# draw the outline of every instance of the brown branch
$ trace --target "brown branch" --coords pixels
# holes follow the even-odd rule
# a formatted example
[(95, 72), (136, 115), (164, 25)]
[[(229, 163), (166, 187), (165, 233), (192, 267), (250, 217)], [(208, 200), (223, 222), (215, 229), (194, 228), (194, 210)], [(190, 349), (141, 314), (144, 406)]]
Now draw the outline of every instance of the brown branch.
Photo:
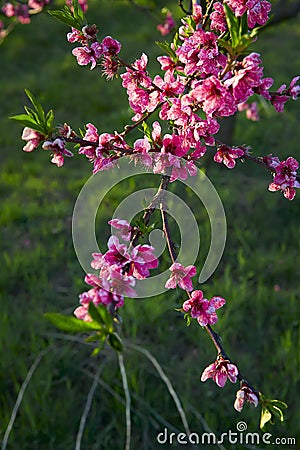
[(175, 245), (171, 237), (167, 216), (165, 209), (165, 205), (164, 198), (160, 205), (161, 214), (162, 218), (163, 230), (167, 244), (170, 256), (173, 264), (175, 263), (177, 256), (175, 250)]
[(133, 124), (131, 125), (127, 125), (124, 127), (124, 131), (120, 134), (120, 136), (124, 136), (137, 127), (146, 120), (163, 105), (163, 102), (162, 102), (158, 104), (153, 111), (147, 112), (143, 117)]
[[(167, 189), (170, 179), (171, 178), (167, 175), (162, 175), (160, 185), (157, 191), (152, 200), (148, 206), (144, 211), (144, 213), (142, 219), (146, 227), (147, 226), (148, 226), (150, 219), (151, 216), (157, 208), (158, 205), (160, 204), (165, 192)], [(139, 239), (142, 234), (139, 228), (135, 228), (132, 233), (132, 234), (129, 247), (134, 246), (136, 245)]]

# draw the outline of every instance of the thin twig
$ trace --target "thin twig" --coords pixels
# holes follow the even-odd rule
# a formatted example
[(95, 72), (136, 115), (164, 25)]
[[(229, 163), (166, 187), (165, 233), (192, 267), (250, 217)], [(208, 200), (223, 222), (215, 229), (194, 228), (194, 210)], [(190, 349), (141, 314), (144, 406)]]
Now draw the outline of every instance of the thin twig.
[(122, 380), (126, 403), (125, 409), (126, 411), (126, 435), (125, 450), (130, 450), (131, 436), (131, 400), (130, 395), (127, 378), (123, 355), (119, 351), (118, 356), (119, 364)]
[[(150, 203), (144, 211), (144, 213), (142, 219), (146, 227), (149, 223), (149, 221), (151, 216), (161, 202), (161, 200), (164, 195), (165, 189), (166, 191), (170, 180), (170, 177), (167, 175), (163, 175), (161, 179), (161, 182), (159, 187), (151, 202)], [(133, 232), (131, 237), (130, 246), (128, 247), (135, 246), (139, 240), (141, 233), (140, 231), (137, 227)]]
[(186, 434), (190, 436), (190, 431), (186, 416), (182, 406), (179, 398), (170, 380), (165, 373), (156, 358), (146, 349), (142, 347), (132, 344), (128, 344), (128, 346), (138, 351), (143, 354), (148, 358), (155, 368), (159, 374), (161, 378), (167, 387), (168, 390), (175, 403), (177, 410), (181, 418)]
[(167, 244), (170, 256), (173, 264), (175, 263), (177, 256), (175, 250), (175, 246), (173, 241), (171, 237), (171, 233), (170, 233), (167, 215), (165, 210), (165, 206), (164, 203), (161, 203), (161, 208), (160, 206), (161, 214), (162, 218), (163, 230)]
[(9, 437), (15, 421), (18, 411), (23, 399), (24, 395), (29, 383), (30, 383), (31, 379), (41, 360), (53, 347), (52, 345), (47, 347), (42, 351), (38, 354), (30, 368), (23, 383), (22, 384), (19, 392), (14, 406), (12, 412), (8, 425), (5, 432), (1, 447), (1, 450), (6, 450), (8, 442)]

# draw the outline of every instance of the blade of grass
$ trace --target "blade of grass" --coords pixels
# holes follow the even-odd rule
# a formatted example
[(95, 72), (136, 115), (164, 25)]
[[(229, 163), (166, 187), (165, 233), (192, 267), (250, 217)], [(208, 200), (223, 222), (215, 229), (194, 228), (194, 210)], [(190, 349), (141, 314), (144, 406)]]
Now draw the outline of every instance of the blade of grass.
[(186, 434), (190, 436), (190, 431), (186, 416), (181, 404), (180, 400), (170, 380), (165, 373), (157, 360), (149, 351), (142, 347), (131, 344), (127, 344), (127, 346), (145, 355), (153, 365), (166, 385), (169, 392), (174, 401), (175, 404), (182, 421)]
[(120, 370), (123, 386), (125, 397), (126, 404), (125, 408), (126, 422), (126, 433), (125, 450), (130, 450), (131, 436), (131, 400), (130, 395), (127, 378), (124, 362), (123, 354), (119, 352), (118, 355), (119, 364)]
[(98, 383), (97, 379), (100, 375), (106, 363), (105, 359), (100, 366), (98, 368), (94, 379), (87, 397), (85, 407), (82, 414), (78, 431), (76, 438), (75, 450), (80, 450), (81, 448), (81, 444), (84, 431), (86, 422), (92, 403), (93, 399)]
[[(205, 419), (194, 407), (190, 406), (189, 409), (201, 423), (203, 427), (203, 428), (206, 432), (215, 434), (209, 426)], [(217, 442), (217, 447), (221, 450), (226, 450), (226, 447), (225, 447)]]
[(35, 371), (39, 365), (41, 360), (53, 347), (52, 345), (47, 347), (42, 351), (38, 354), (30, 368), (22, 385), (18, 394), (17, 399), (13, 408), (11, 416), (7, 427), (4, 436), (1, 447), (1, 450), (6, 450), (10, 434), (14, 425), (15, 420), (20, 406), (22, 402), (25, 392), (28, 386)]

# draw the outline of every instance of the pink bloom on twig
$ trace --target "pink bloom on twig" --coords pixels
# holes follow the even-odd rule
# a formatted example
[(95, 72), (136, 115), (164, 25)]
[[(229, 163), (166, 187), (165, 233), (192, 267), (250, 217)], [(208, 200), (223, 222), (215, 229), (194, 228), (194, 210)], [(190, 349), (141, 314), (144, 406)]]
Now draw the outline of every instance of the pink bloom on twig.
[(31, 22), (28, 5), (24, 4), (13, 5), (12, 3), (8, 2), (9, 3), (5, 3), (1, 10), (6, 16), (7, 17), (14, 17), (22, 24), (28, 24)]
[(172, 16), (172, 14), (169, 10), (166, 14), (166, 16), (162, 24), (157, 25), (157, 28), (159, 32), (160, 32), (162, 36), (165, 36), (170, 33), (172, 29), (174, 29), (176, 24)]
[(131, 254), (131, 263), (130, 267), (129, 274), (138, 279), (144, 279), (150, 275), (149, 269), (153, 269), (158, 267), (158, 260), (154, 254), (154, 248), (148, 244), (142, 245), (139, 244), (132, 249)]
[(72, 31), (68, 33), (67, 34), (67, 39), (69, 43), (83, 42), (85, 40), (84, 36), (82, 32), (74, 28), (72, 28)]
[(116, 230), (115, 233), (120, 237), (126, 241), (128, 241), (130, 240), (132, 228), (130, 224), (125, 220), (117, 219), (117, 218), (109, 221), (108, 224), (110, 225)]
[(65, 144), (64, 141), (59, 138), (57, 138), (53, 141), (45, 141), (41, 147), (45, 150), (50, 150), (53, 156), (51, 160), (51, 162), (57, 165), (57, 167), (61, 167), (64, 163), (64, 158), (65, 156), (69, 157), (73, 157), (73, 153), (65, 148)]
[(22, 134), (22, 139), (28, 142), (27, 143), (22, 149), (26, 152), (30, 152), (37, 148), (41, 141), (43, 141), (44, 137), (41, 133), (28, 127), (25, 127)]
[(203, 372), (201, 378), (202, 383), (211, 377), (215, 381), (218, 386), (223, 388), (225, 385), (228, 378), (231, 383), (235, 383), (237, 380), (238, 373), (238, 368), (228, 360), (224, 359), (222, 356), (218, 356), (217, 360), (213, 363), (208, 366)]
[(192, 291), (193, 289), (191, 278), (196, 275), (196, 267), (192, 265), (185, 267), (179, 263), (173, 263), (169, 269), (172, 273), (170, 277), (167, 281), (165, 285), (166, 289), (172, 289), (176, 288), (177, 284), (181, 288), (185, 290)]
[(76, 57), (78, 65), (87, 65), (91, 63), (91, 70), (95, 68), (97, 63), (97, 61), (101, 56), (103, 53), (102, 46), (98, 43), (100, 42), (93, 42), (90, 47), (86, 46), (81, 47), (77, 47), (72, 50), (72, 54)]
[(216, 310), (222, 307), (226, 302), (224, 298), (218, 297), (213, 297), (209, 300), (203, 297), (203, 292), (200, 290), (196, 290), (191, 293), (191, 298), (187, 300), (183, 303), (183, 310), (189, 313), (192, 318), (196, 318), (199, 324), (204, 327), (210, 324), (211, 325), (216, 323), (218, 319), (216, 312)]
[(246, 401), (251, 404), (255, 407), (257, 407), (259, 400), (258, 396), (257, 395), (247, 384), (243, 383), (240, 390), (238, 390), (236, 395), (236, 399), (234, 403), (234, 408), (239, 412), (241, 412), (243, 408), (244, 404), (245, 400)]
[(297, 171), (299, 164), (297, 160), (290, 156), (287, 160), (281, 162), (272, 167), (276, 168), (275, 169), (274, 181), (270, 184), (268, 189), (272, 192), (282, 190), (285, 197), (289, 200), (293, 200), (296, 194), (295, 188), (300, 188), (300, 183), (297, 178)]
[(240, 158), (244, 155), (245, 151), (239, 148), (234, 148), (228, 147), (225, 145), (221, 145), (218, 149), (217, 153), (214, 156), (214, 161), (218, 163), (222, 163), (222, 162), (230, 169), (234, 168), (236, 163), (235, 159)]
[(213, 12), (210, 14), (211, 26), (212, 29), (219, 31), (222, 33), (227, 30), (227, 26), (226, 17), (224, 9), (224, 7), (220, 2), (216, 2), (213, 6), (214, 8)]
[(247, 19), (249, 28), (254, 28), (256, 24), (260, 25), (264, 25), (269, 19), (268, 15), (272, 7), (271, 3), (265, 0), (224, 0), (232, 10), (237, 17), (241, 17), (247, 11)]
[(210, 116), (214, 115), (223, 116), (229, 116), (235, 113), (237, 108), (236, 103), (232, 94), (228, 88), (222, 84), (220, 80), (215, 76), (213, 75), (203, 80), (201, 84), (191, 91), (191, 95), (202, 107), (205, 113)]
[(101, 43), (101, 47), (102, 53), (106, 56), (113, 56), (117, 55), (120, 51), (121, 50), (121, 46), (120, 42), (110, 36), (106, 36), (102, 41)]
[(149, 140), (145, 137), (142, 139), (137, 139), (134, 143), (134, 150), (138, 155), (134, 154), (133, 157), (134, 160), (141, 161), (145, 166), (150, 167), (151, 167), (152, 163), (152, 157), (150, 153), (149, 152), (151, 148), (151, 146)]
[(271, 94), (269, 99), (270, 99), (274, 107), (277, 112), (283, 112), (284, 108), (286, 102), (291, 98), (294, 100), (296, 100), (300, 94), (300, 86), (296, 84), (299, 80), (300, 76), (298, 76), (293, 78), (288, 89), (285, 84), (281, 85), (279, 89), (275, 93)]
[(111, 236), (108, 241), (108, 250), (103, 256), (103, 258), (108, 264), (113, 265), (117, 265), (121, 267), (127, 264), (130, 259), (127, 246), (125, 244), (121, 244), (119, 243), (119, 239), (115, 236)]
[(261, 0), (248, 0), (246, 4), (248, 10), (247, 12), (247, 16), (248, 24), (249, 28), (254, 28), (256, 24), (261, 25), (265, 25), (269, 18), (268, 14), (271, 10), (272, 6), (270, 2), (269, 1)]
[(111, 266), (109, 270), (109, 280), (104, 279), (102, 280), (104, 289), (105, 289), (115, 294), (130, 297), (134, 297), (137, 295), (135, 290), (131, 287), (135, 286), (135, 280), (133, 276), (129, 276), (121, 272), (120, 268), (115, 266)]

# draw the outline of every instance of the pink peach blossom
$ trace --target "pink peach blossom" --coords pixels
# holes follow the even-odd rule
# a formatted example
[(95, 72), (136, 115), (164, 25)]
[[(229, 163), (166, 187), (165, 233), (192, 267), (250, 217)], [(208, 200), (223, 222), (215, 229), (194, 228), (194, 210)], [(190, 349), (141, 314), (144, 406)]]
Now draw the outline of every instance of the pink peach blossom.
[(215, 310), (223, 306), (226, 302), (223, 298), (219, 297), (213, 297), (209, 300), (203, 297), (203, 292), (200, 290), (196, 290), (191, 293), (191, 298), (187, 300), (183, 303), (183, 310), (188, 313), (189, 313), (192, 318), (196, 318), (199, 324), (203, 327), (217, 323), (218, 318)]
[(236, 411), (241, 412), (243, 408), (243, 406), (245, 402), (246, 401), (255, 407), (257, 407), (259, 400), (258, 396), (248, 385), (244, 384), (242, 384), (241, 389), (237, 391), (235, 403), (234, 401), (234, 407)]
[(217, 360), (212, 364), (209, 365), (203, 372), (201, 378), (202, 383), (211, 377), (215, 381), (218, 386), (223, 388), (225, 385), (228, 378), (234, 384), (237, 380), (238, 372), (238, 368), (228, 360), (223, 358), (222, 356), (218, 356)]
[(189, 291), (192, 291), (193, 289), (191, 278), (196, 275), (196, 267), (192, 265), (185, 267), (179, 263), (173, 263), (169, 269), (172, 273), (170, 277), (167, 281), (165, 285), (166, 289), (174, 289), (178, 285), (182, 289)]

